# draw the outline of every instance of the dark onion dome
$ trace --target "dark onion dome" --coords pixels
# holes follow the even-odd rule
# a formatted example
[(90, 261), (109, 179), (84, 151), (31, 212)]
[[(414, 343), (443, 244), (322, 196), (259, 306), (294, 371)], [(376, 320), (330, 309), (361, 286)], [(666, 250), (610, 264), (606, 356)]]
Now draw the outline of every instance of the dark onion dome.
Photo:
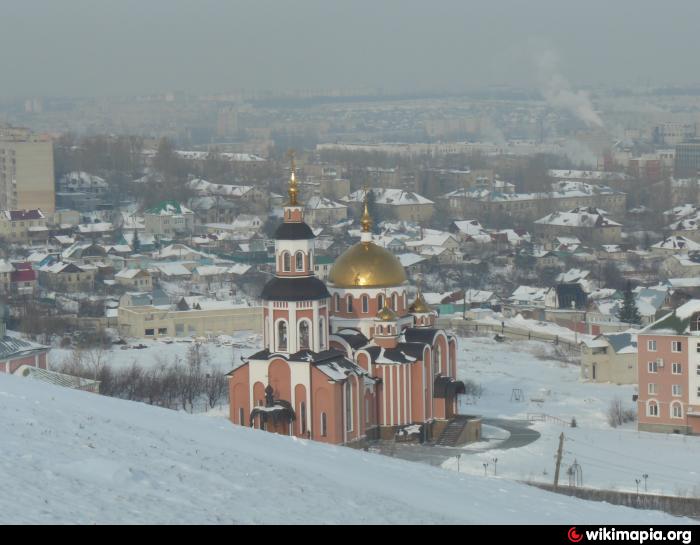
[(309, 226), (304, 222), (284, 222), (276, 229), (274, 237), (277, 240), (307, 240), (314, 239), (315, 235)]
[(261, 296), (262, 300), (283, 301), (294, 301), (317, 300), (331, 297), (324, 283), (315, 276), (306, 276), (304, 277), (273, 277), (264, 287)]

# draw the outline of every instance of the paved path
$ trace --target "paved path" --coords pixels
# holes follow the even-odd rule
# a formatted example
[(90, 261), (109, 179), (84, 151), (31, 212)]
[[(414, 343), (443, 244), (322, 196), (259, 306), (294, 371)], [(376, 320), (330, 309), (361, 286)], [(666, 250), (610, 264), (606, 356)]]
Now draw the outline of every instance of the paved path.
[(454, 457), (458, 454), (470, 455), (487, 450), (502, 450), (523, 447), (539, 439), (540, 433), (529, 428), (529, 422), (522, 420), (515, 420), (484, 418), (481, 423), (503, 429), (510, 433), (510, 437), (491, 449), (475, 450), (471, 451), (456, 447), (433, 446), (410, 443), (396, 443), (389, 441), (375, 441), (370, 444), (369, 449), (372, 451), (406, 460), (430, 464), (438, 467), (447, 460)]

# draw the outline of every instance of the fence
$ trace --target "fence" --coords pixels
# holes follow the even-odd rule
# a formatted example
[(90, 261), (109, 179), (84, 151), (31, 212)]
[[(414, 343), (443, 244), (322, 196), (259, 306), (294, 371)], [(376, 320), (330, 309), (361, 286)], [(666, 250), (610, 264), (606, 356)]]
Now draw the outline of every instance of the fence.
[(551, 422), (559, 424), (566, 427), (570, 427), (572, 422), (554, 416), (543, 413), (527, 413), (527, 420), (530, 422)]
[(580, 348), (578, 343), (569, 339), (560, 337), (559, 335), (533, 331), (501, 325), (456, 319), (438, 319), (437, 324), (439, 327), (452, 329), (462, 335), (497, 335), (501, 335), (505, 338), (515, 340), (535, 340), (549, 342), (555, 345), (567, 348), (571, 354), (579, 354)]
[(561, 485), (555, 490), (552, 484), (532, 482), (527, 482), (525, 483), (546, 490), (587, 500), (607, 502), (611, 504), (627, 506), (638, 509), (659, 510), (677, 516), (685, 516), (700, 519), (700, 498), (693, 498), (674, 496), (667, 496), (621, 491), (565, 486)]

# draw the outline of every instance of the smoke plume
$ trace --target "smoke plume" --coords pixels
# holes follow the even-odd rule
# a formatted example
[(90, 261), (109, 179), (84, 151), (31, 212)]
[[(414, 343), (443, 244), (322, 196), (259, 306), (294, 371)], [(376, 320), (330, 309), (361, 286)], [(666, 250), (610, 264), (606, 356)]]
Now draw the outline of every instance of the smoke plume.
[(569, 82), (558, 70), (558, 57), (553, 51), (546, 51), (537, 58), (538, 75), (540, 86), (540, 90), (546, 102), (553, 108), (567, 111), (590, 127), (603, 127), (603, 121), (594, 109), (587, 92), (583, 91), (573, 91)]

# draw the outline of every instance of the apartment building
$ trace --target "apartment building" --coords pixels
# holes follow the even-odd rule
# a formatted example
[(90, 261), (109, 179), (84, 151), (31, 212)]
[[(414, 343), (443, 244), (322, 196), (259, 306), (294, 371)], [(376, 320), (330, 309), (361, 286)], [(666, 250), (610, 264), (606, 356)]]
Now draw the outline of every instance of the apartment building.
[(55, 209), (55, 198), (53, 144), (49, 136), (32, 133), (29, 129), (0, 125), (0, 209), (10, 210), (31, 209), (40, 209), (47, 213), (53, 213)]
[(638, 358), (637, 363), (639, 392), (637, 401), (638, 405), (638, 430), (643, 431), (692, 434), (700, 433), (700, 300), (693, 299), (641, 330), (638, 336)]

